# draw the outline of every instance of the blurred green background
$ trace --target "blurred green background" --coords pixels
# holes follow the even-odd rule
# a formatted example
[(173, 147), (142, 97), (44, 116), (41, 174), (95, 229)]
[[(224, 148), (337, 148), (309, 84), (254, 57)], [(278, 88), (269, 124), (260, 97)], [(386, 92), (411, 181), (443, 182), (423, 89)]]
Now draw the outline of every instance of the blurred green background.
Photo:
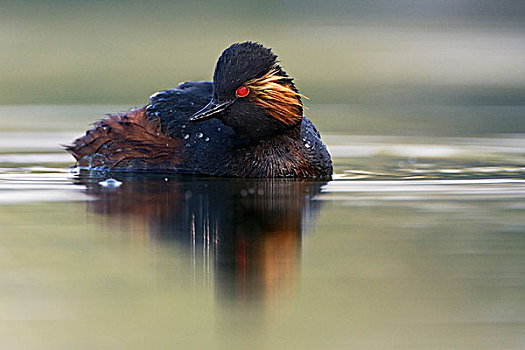
[(268, 1), (264, 2), (236, 1), (211, 2), (156, 1), (146, 2), (110, 1), (4, 1), (0, 5), (0, 105), (108, 104), (137, 106), (145, 104), (153, 92), (172, 87), (184, 80), (210, 80), (217, 57), (230, 43), (248, 40), (258, 41), (273, 48), (287, 71), (295, 78), (301, 92), (310, 97), (308, 114), (327, 132), (341, 130), (361, 134), (427, 134), (428, 123), (432, 123), (433, 133), (471, 135), (505, 132), (525, 132), (522, 120), (525, 100), (525, 1), (454, 0), (424, 1)]

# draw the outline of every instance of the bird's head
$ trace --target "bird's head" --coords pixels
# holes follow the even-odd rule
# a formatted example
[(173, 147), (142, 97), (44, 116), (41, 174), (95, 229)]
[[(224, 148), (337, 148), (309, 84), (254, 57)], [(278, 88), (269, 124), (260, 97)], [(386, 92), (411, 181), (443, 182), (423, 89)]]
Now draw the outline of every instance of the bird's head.
[(302, 119), (303, 108), (301, 97), (293, 83), (293, 79), (289, 77), (278, 64), (277, 57), (271, 50), (257, 43), (245, 42), (232, 45), (224, 51), (218, 60), (213, 79), (213, 95), (210, 103), (190, 118), (191, 121), (200, 121), (212, 118), (217, 118), (230, 127), (241, 136), (253, 139), (259, 139), (281, 133), (300, 123)]

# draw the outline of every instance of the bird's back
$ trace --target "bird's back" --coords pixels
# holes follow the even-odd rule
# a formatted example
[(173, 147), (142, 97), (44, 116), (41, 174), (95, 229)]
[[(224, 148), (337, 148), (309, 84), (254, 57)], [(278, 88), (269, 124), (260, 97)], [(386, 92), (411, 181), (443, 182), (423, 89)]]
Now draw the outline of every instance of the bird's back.
[(190, 122), (189, 118), (195, 113), (204, 107), (211, 100), (212, 92), (212, 82), (186, 82), (178, 85), (175, 89), (163, 91), (152, 96), (146, 112), (151, 120), (160, 120), (162, 130), (170, 137), (181, 141), (180, 147), (184, 157), (178, 165), (177, 170), (183, 172), (200, 173), (209, 174), (215, 172), (214, 168), (223, 166), (231, 159), (231, 148), (239, 143), (239, 138), (231, 128), (217, 119), (211, 119), (198, 123)]
[(173, 171), (198, 173), (203, 164), (207, 164), (211, 155), (216, 154), (219, 158), (232, 144), (233, 131), (216, 119), (197, 124), (188, 122), (190, 116), (206, 105), (212, 97), (212, 82), (184, 82), (175, 88), (159, 92), (151, 96), (150, 103), (146, 106), (134, 109), (124, 113), (111, 114), (105, 119), (97, 121), (85, 135), (75, 140), (67, 149), (77, 160), (77, 166), (94, 170), (144, 170)]

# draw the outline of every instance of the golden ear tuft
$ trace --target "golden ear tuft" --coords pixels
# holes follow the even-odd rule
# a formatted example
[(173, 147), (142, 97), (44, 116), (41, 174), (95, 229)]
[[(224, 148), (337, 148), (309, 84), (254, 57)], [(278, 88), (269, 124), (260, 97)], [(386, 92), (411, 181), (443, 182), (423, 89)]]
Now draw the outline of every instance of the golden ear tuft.
[(309, 98), (297, 92), (292, 88), (293, 84), (287, 83), (291, 81), (290, 77), (279, 76), (277, 68), (273, 68), (262, 77), (247, 81), (245, 85), (253, 92), (252, 97), (253, 102), (265, 108), (271, 116), (289, 125), (293, 125), (299, 122), (302, 118), (302, 109), (304, 108), (301, 102), (301, 98)]

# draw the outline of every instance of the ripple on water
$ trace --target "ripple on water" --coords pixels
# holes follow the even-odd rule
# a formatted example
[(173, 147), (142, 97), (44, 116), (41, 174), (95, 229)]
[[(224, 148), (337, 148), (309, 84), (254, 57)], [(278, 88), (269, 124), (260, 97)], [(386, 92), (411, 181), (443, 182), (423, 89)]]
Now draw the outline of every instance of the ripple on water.
[(426, 202), (446, 200), (462, 201), (477, 200), (500, 200), (521, 199), (525, 198), (525, 179), (504, 178), (498, 179), (448, 179), (426, 180), (409, 180), (405, 179), (395, 180), (370, 180), (350, 181), (337, 177), (323, 187), (319, 200), (354, 202), (362, 203), (366, 200), (389, 202), (404, 202), (408, 201), (421, 203)]
[[(325, 139), (334, 159), (335, 172), (334, 179), (325, 186), (320, 199), (338, 200), (351, 196), (353, 200), (363, 195), (388, 198), (394, 200), (409, 198), (426, 199), (437, 196), (455, 196), (460, 199), (475, 196), (490, 198), (525, 196), (525, 138), (517, 137), (467, 138), (418, 138), (335, 135), (325, 135)], [(73, 158), (61, 149), (59, 143), (65, 139), (72, 139), (75, 133), (44, 133), (45, 137), (35, 132), (3, 132), (0, 139), (0, 203), (11, 203), (30, 201), (84, 200), (88, 198), (83, 192), (83, 187), (73, 183), (75, 174), (68, 169), (74, 162)], [(105, 178), (99, 178), (101, 186), (116, 186), (119, 180), (114, 183)], [(198, 131), (194, 136), (208, 142), (207, 136)], [(191, 135), (185, 134), (184, 139), (190, 139)]]
[(75, 174), (68, 169), (58, 168), (34, 167), (26, 168), (0, 168), (0, 204), (11, 204), (33, 202), (79, 201), (89, 200), (89, 198), (84, 192), (86, 186), (77, 185), (73, 183)]

